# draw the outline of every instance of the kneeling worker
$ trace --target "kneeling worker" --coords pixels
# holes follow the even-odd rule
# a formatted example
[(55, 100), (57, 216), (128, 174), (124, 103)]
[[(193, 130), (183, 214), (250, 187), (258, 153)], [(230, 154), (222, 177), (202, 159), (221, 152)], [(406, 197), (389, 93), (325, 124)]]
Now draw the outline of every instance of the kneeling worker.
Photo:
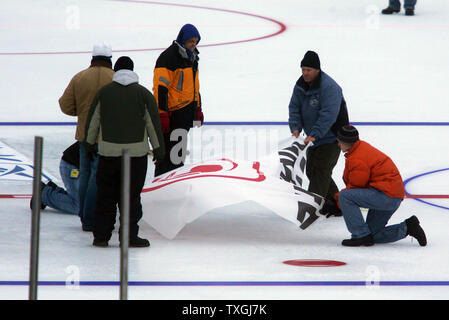
[[(426, 236), (417, 217), (413, 216), (398, 224), (386, 226), (393, 213), (397, 210), (405, 196), (403, 181), (397, 167), (389, 157), (366, 142), (359, 139), (359, 134), (355, 126), (347, 125), (339, 130), (337, 136), (338, 145), (345, 154), (346, 162), (343, 177), (346, 187), (334, 196), (337, 201), (333, 207), (327, 204), (323, 213), (336, 212), (340, 208), (347, 227), (352, 236), (342, 242), (342, 246), (370, 246), (376, 243), (387, 243), (397, 241), (409, 235), (417, 239), (419, 244), (424, 247), (427, 243)], [(360, 209), (361, 207), (369, 210), (365, 221)]]

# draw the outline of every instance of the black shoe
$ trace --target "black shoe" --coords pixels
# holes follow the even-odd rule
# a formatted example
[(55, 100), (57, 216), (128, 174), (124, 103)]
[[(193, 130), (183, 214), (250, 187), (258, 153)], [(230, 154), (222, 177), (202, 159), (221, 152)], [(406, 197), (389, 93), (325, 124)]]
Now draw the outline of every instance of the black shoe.
[[(42, 190), (43, 192), (43, 190), (46, 186), (46, 184), (41, 181), (40, 186), (40, 191), (42, 197)], [(33, 210), (33, 202), (34, 198), (32, 197), (30, 201), (30, 209)], [(44, 210), (46, 207), (46, 205), (42, 204), (42, 198), (41, 199), (41, 210)]]
[(417, 217), (413, 216), (405, 220), (407, 227), (407, 232), (406, 234), (416, 238), (420, 246), (426, 246), (427, 242), (426, 236), (424, 231), (420, 225), (420, 223)]
[(414, 9), (408, 8), (405, 10), (405, 15), (408, 16), (414, 16)]
[(102, 247), (107, 247), (108, 245), (108, 241), (106, 241), (94, 239), (93, 242), (93, 246)]
[(86, 232), (90, 232), (93, 231), (93, 227), (91, 226), (82, 225), (82, 230)]
[(382, 14), (388, 14), (399, 13), (400, 11), (400, 9), (395, 9), (389, 6), (389, 7), (386, 8), (381, 11)]
[(355, 247), (362, 246), (370, 246), (374, 245), (373, 237), (372, 234), (371, 234), (361, 238), (356, 238), (346, 239), (342, 241), (342, 245), (345, 246)]
[(130, 239), (129, 243), (129, 247), (148, 247), (150, 246), (150, 242), (146, 239), (142, 239), (142, 238), (137, 237), (133, 239)]

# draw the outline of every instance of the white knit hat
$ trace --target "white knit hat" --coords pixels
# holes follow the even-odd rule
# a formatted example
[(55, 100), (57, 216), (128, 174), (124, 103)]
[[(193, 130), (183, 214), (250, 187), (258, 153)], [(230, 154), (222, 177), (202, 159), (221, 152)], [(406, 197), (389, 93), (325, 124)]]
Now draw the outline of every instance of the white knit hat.
[(93, 57), (98, 56), (112, 57), (112, 49), (110, 45), (105, 42), (100, 42), (102, 43), (98, 43), (94, 44), (92, 54)]

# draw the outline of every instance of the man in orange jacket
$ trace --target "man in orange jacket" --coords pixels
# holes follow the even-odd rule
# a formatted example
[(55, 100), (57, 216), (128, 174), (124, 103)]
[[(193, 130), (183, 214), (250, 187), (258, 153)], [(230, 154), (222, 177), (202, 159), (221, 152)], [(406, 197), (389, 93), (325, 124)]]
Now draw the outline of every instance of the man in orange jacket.
[(153, 84), (153, 92), (158, 105), (165, 144), (166, 155), (164, 159), (155, 163), (155, 176), (163, 174), (183, 165), (187, 154), (187, 134), (192, 126), (201, 126), (204, 121), (199, 90), (199, 71), (198, 67), (199, 53), (197, 46), (201, 37), (196, 27), (191, 24), (186, 24), (181, 29), (176, 39), (157, 59), (154, 71)]
[[(366, 142), (359, 139), (358, 131), (354, 126), (348, 125), (341, 128), (337, 134), (338, 145), (345, 154), (346, 162), (343, 177), (346, 187), (334, 196), (337, 201), (334, 207), (338, 206), (341, 210), (347, 227), (352, 236), (342, 242), (342, 246), (370, 246), (376, 243), (387, 243), (397, 241), (409, 235), (417, 239), (421, 247), (427, 244), (426, 236), (415, 215), (396, 225), (386, 226), (393, 213), (397, 210), (404, 198), (405, 192), (401, 176), (396, 166), (389, 157)], [(368, 208), (368, 214), (365, 222), (359, 207)], [(328, 204), (323, 211), (331, 211)]]

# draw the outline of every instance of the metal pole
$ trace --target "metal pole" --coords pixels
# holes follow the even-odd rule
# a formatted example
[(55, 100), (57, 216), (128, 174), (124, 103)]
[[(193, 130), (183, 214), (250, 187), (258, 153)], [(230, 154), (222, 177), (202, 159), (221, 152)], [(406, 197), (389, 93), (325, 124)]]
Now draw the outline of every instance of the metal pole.
[(33, 193), (31, 229), (31, 241), (30, 264), (29, 293), (29, 300), (37, 300), (38, 274), (39, 246), (40, 217), (41, 201), (41, 188), (40, 188), (42, 172), (42, 160), (43, 138), (39, 136), (35, 136), (34, 147), (34, 164), (33, 187)]
[(128, 300), (128, 259), (129, 237), (130, 203), (130, 162), (129, 149), (123, 150), (122, 158), (121, 195), (121, 206), (120, 210), (121, 222), (121, 240), (120, 244), (121, 248), (120, 261), (120, 300)]

